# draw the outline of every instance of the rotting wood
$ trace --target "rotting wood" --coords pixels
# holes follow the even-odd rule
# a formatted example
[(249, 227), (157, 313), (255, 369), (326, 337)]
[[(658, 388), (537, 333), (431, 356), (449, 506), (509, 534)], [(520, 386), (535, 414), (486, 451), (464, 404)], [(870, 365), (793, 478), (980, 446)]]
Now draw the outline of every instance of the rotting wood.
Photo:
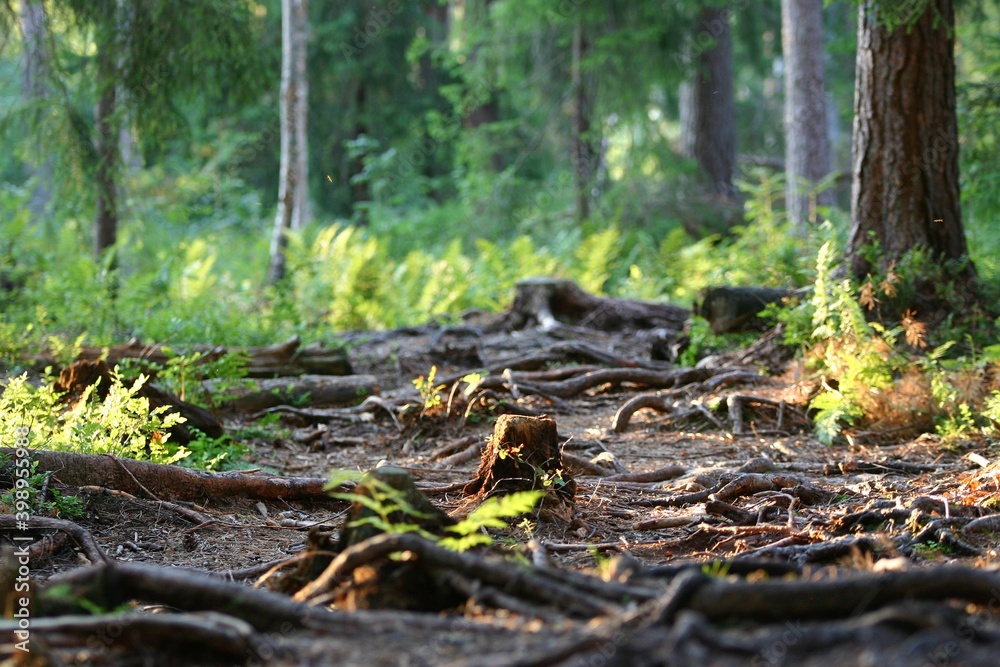
[[(53, 481), (68, 487), (99, 486), (124, 491), (133, 495), (144, 494), (141, 484), (162, 500), (185, 501), (198, 501), (206, 498), (239, 497), (264, 500), (273, 499), (330, 500), (325, 488), (326, 478), (308, 478), (286, 477), (258, 473), (248, 474), (237, 471), (215, 473), (104, 455), (91, 455), (43, 450), (30, 450), (32, 462), (37, 462), (37, 472), (52, 472)], [(0, 448), (3, 453), (14, 459), (15, 449)]]
[(588, 293), (571, 281), (551, 278), (537, 278), (520, 281), (516, 284), (514, 301), (493, 325), (492, 329), (518, 330), (537, 325), (547, 332), (564, 325), (584, 327), (606, 331), (616, 331), (628, 328), (641, 329), (663, 328), (678, 333), (690, 315), (690, 311), (676, 305), (625, 299), (601, 298)]
[(484, 452), (475, 479), (467, 484), (462, 492), (466, 495), (484, 498), (494, 494), (536, 489), (551, 489), (549, 496), (559, 503), (571, 505), (574, 499), (576, 484), (563, 465), (555, 421), (551, 419), (510, 415), (501, 415), (497, 420), (494, 431)]
[(290, 404), (300, 407), (304, 404), (313, 405), (355, 403), (381, 391), (376, 377), (368, 375), (332, 376), (304, 375), (297, 378), (281, 378), (254, 380), (247, 383), (229, 387), (221, 393), (213, 392), (218, 381), (208, 381), (204, 383), (207, 389), (214, 394), (217, 405), (221, 408), (247, 412), (254, 412), (285, 404)]
[(785, 288), (720, 286), (706, 289), (701, 296), (701, 302), (695, 305), (694, 313), (708, 321), (714, 334), (753, 330), (763, 330), (765, 323), (757, 316), (767, 306), (793, 296), (794, 292)]
[[(302, 347), (299, 336), (294, 336), (288, 340), (271, 346), (241, 348), (205, 345), (192, 346), (183, 350), (184, 354), (200, 353), (201, 357), (193, 363), (200, 364), (217, 361), (228, 353), (247, 355), (249, 363), (247, 376), (251, 378), (268, 378), (306, 374), (331, 375), (348, 375), (352, 373), (346, 350), (341, 347), (327, 347), (319, 342)], [(76, 360), (91, 360), (105, 359), (111, 368), (127, 358), (162, 367), (177, 353), (159, 344), (146, 344), (134, 338), (124, 345), (105, 347), (83, 347)], [(43, 353), (37, 360), (39, 366), (55, 366), (58, 362), (51, 353)]]

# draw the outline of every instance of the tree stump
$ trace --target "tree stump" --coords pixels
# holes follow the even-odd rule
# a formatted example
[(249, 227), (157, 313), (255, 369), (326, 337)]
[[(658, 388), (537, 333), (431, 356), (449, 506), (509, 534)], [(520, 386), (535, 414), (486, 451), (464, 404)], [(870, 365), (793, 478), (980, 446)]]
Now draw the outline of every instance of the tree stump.
[(355, 499), (344, 523), (339, 542), (339, 551), (386, 531), (380, 523), (415, 525), (428, 532), (444, 534), (441, 529), (457, 522), (438, 508), (417, 488), (410, 474), (405, 469), (389, 466), (383, 466), (369, 471), (353, 491), (353, 495), (373, 500), (375, 504), (386, 508), (397, 507), (381, 517), (367, 502)]
[(598, 297), (588, 293), (571, 281), (551, 278), (535, 278), (517, 282), (514, 300), (502, 317), (503, 326), (514, 331), (536, 325), (547, 331), (557, 327), (560, 323), (586, 327), (604, 331), (618, 331), (628, 329), (649, 329), (662, 328), (675, 333), (682, 328), (690, 313), (687, 309), (670, 304), (624, 299)]
[[(455, 520), (431, 503), (416, 486), (410, 474), (404, 469), (385, 466), (370, 471), (352, 493), (375, 502), (355, 500), (343, 525), (338, 545), (338, 552), (383, 533), (394, 525), (415, 525), (424, 531), (443, 536), (445, 528), (455, 524)], [(350, 580), (336, 598), (338, 605), (348, 610), (365, 609), (402, 609), (414, 611), (440, 611), (461, 603), (465, 598), (448, 583), (440, 570), (418, 558), (398, 560), (383, 557), (355, 568)], [(375, 506), (381, 506), (382, 512), (376, 511)]]
[(562, 463), (561, 451), (558, 445), (556, 422), (549, 418), (503, 414), (497, 420), (493, 435), (484, 451), (476, 477), (463, 488), (463, 494), (485, 498), (492, 495), (539, 489), (550, 491), (548, 495), (563, 505), (572, 504), (575, 494), (575, 483)]
[(795, 294), (792, 290), (780, 288), (758, 287), (739, 287), (721, 286), (706, 289), (700, 304), (695, 304), (694, 313), (708, 321), (714, 334), (758, 330), (764, 330), (767, 326), (757, 315), (767, 306)]
[[(224, 434), (224, 426), (210, 411), (182, 400), (170, 393), (160, 389), (146, 382), (136, 394), (147, 399), (151, 411), (163, 406), (170, 406), (170, 412), (178, 412), (187, 421), (172, 426), (169, 430), (172, 440), (180, 444), (187, 444), (196, 438), (191, 429), (197, 429), (209, 437), (218, 438)], [(53, 384), (53, 389), (58, 392), (64, 392), (63, 402), (72, 406), (78, 402), (87, 388), (96, 384), (94, 394), (97, 399), (102, 401), (107, 398), (113, 380), (109, 365), (103, 360), (82, 360), (73, 363), (62, 370), (58, 380)]]

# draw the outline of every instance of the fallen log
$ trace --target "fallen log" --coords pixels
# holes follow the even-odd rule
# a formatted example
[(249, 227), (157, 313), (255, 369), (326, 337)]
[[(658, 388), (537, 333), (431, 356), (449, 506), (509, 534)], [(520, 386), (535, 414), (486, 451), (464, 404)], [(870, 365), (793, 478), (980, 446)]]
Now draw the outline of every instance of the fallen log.
[(687, 309), (671, 304), (625, 299), (598, 297), (588, 293), (571, 281), (546, 277), (524, 280), (517, 283), (514, 301), (501, 316), (495, 329), (518, 330), (537, 325), (547, 332), (556, 328), (561, 324), (577, 326), (606, 331), (618, 331), (626, 329), (648, 329), (663, 328), (675, 333), (681, 330), (691, 313)]
[(377, 378), (370, 375), (327, 376), (321, 375), (304, 375), (296, 378), (280, 378), (252, 380), (232, 386), (217, 394), (218, 381), (210, 380), (202, 384), (214, 396), (217, 405), (221, 408), (249, 412), (254, 412), (285, 404), (296, 406), (355, 403), (380, 391)]
[[(302, 347), (298, 335), (288, 340), (271, 346), (250, 347), (229, 347), (205, 345), (197, 345), (185, 348), (184, 353), (199, 353), (203, 355), (194, 363), (201, 364), (219, 360), (228, 353), (245, 354), (248, 358), (247, 376), (253, 378), (266, 378), (307, 374), (332, 375), (346, 375), (352, 372), (346, 350), (342, 347), (327, 347), (322, 343), (315, 343)], [(178, 353), (164, 345), (143, 343), (136, 338), (123, 345), (104, 347), (86, 346), (81, 349), (76, 359), (92, 361), (103, 358), (112, 367), (127, 359), (133, 359), (149, 366), (149, 371), (163, 366)], [(37, 358), (38, 365), (58, 366), (58, 360), (48, 350)]]
[[(256, 473), (248, 474), (236, 471), (215, 473), (104, 455), (92, 455), (42, 450), (29, 450), (32, 462), (37, 462), (37, 473), (51, 472), (53, 481), (68, 487), (97, 486), (119, 490), (141, 497), (151, 494), (160, 500), (198, 501), (208, 498), (238, 497), (262, 500), (275, 499), (319, 500), (330, 499), (325, 488), (326, 478), (296, 478)], [(6, 454), (11, 462), (16, 461), (16, 449), (0, 447), (0, 452)], [(12, 474), (13, 463), (8, 463), (3, 474)]]
[(720, 286), (706, 289), (702, 296), (701, 302), (694, 305), (694, 314), (708, 321), (714, 334), (759, 330), (763, 331), (767, 326), (758, 316), (767, 306), (792, 296), (794, 292), (785, 288)]

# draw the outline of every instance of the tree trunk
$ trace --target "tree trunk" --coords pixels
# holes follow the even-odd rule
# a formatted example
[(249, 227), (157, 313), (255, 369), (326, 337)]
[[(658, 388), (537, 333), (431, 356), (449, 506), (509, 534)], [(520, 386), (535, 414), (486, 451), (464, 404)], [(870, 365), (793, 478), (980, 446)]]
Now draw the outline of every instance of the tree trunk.
[(117, 200), (117, 176), (119, 169), (119, 121), (116, 114), (117, 104), (115, 79), (117, 74), (116, 55), (110, 44), (98, 44), (98, 63), (97, 81), (101, 87), (95, 113), (97, 166), (95, 182), (96, 186), (96, 208), (94, 246), (95, 255), (99, 258), (116, 243), (118, 219)]
[(782, 0), (782, 30), (784, 62), (786, 163), (787, 176), (786, 195), (788, 216), (794, 231), (804, 237), (809, 225), (816, 222), (816, 204), (829, 205), (833, 203), (833, 192), (828, 189), (815, 193), (815, 185), (830, 173), (830, 148), (827, 133), (826, 93), (823, 63), (822, 0)]
[(713, 191), (729, 199), (738, 199), (738, 193), (733, 184), (736, 162), (736, 120), (733, 90), (732, 51), (727, 9), (707, 7), (700, 11), (696, 25), (696, 37), (690, 47), (694, 69), (688, 90), (682, 90), (682, 127), (686, 136), (682, 140), (682, 150), (687, 150), (687, 155), (697, 160)]
[(308, 23), (308, 0), (282, 0), (282, 46), (281, 113), (281, 144), (278, 207), (271, 244), (271, 259), (267, 282), (274, 284), (284, 277), (288, 229), (300, 229), (308, 218), (307, 143), (306, 121), (307, 103), (306, 54)]
[[(47, 18), (44, 6), (41, 0), (22, 0), (20, 20), (23, 37), (23, 95), (32, 105), (39, 105), (33, 116), (36, 123), (41, 117), (41, 106), (49, 96), (48, 80), (49, 74), (49, 60), (46, 42), (47, 36)], [(44, 211), (51, 199), (53, 174), (52, 161), (47, 158), (39, 157), (34, 159), (30, 165), (31, 173), (36, 179), (30, 205), (33, 213), (38, 216)]]
[(577, 21), (574, 26), (572, 46), (571, 85), (572, 107), (571, 133), (572, 155), (572, 165), (574, 173), (575, 213), (576, 222), (581, 223), (590, 217), (590, 188), (592, 177), (592, 164), (593, 152), (588, 134), (590, 129), (590, 118), (592, 98), (581, 65), (589, 47), (581, 21)]
[(874, 270), (862, 250), (874, 237), (882, 248), (881, 270), (917, 246), (925, 247), (949, 277), (975, 293), (976, 273), (971, 262), (960, 262), (967, 257), (966, 239), (961, 221), (955, 86), (953, 0), (931, 0), (923, 14), (912, 23), (889, 30), (878, 21), (878, 3), (868, 0), (859, 7), (859, 16), (853, 157), (852, 225), (847, 250), (853, 275), (862, 278)]

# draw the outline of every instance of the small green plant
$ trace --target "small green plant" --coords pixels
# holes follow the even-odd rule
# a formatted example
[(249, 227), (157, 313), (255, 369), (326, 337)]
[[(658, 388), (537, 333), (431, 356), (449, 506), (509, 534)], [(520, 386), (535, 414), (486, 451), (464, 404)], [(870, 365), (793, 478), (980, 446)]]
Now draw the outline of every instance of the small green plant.
[(530, 513), (546, 493), (542, 491), (521, 491), (502, 496), (491, 497), (467, 517), (455, 525), (446, 528), (447, 532), (455, 533), (457, 537), (447, 537), (440, 540), (439, 545), (460, 552), (478, 546), (487, 546), (493, 544), (493, 539), (482, 530), (486, 528), (503, 528), (508, 526), (505, 519), (514, 518)]
[(427, 376), (420, 376), (412, 381), (413, 385), (418, 391), (422, 399), (423, 405), (423, 409), (422, 414), (432, 409), (441, 405), (443, 399), (442, 392), (446, 386), (435, 384), (437, 370), (437, 366), (431, 366)]
[(212, 471), (221, 471), (239, 468), (249, 451), (249, 447), (235, 440), (227, 434), (217, 438), (211, 438), (197, 429), (192, 429), (195, 438), (183, 447), (189, 452), (180, 462), (183, 467), (202, 469)]
[(115, 369), (105, 399), (98, 398), (93, 385), (85, 390), (72, 408), (64, 410), (58, 394), (48, 385), (37, 388), (28, 383), (26, 374), (10, 379), (0, 397), (0, 437), (11, 443), (16, 428), (30, 423), (30, 439), (48, 449), (96, 454), (109, 454), (153, 461), (159, 463), (175, 463), (188, 456), (190, 452), (169, 442), (168, 428), (183, 421), (179, 414), (169, 412), (169, 405), (150, 410), (149, 400), (138, 393), (147, 378), (141, 374), (131, 386), (123, 385)]
[[(37, 472), (38, 461), (32, 461), (30, 465), (30, 475), (25, 478), (26, 484), (24, 488), (28, 494), (27, 500), (32, 514), (70, 519), (75, 519), (83, 514), (84, 505), (83, 500), (76, 496), (70, 495), (64, 495), (57, 489), (51, 487), (47, 484), (50, 473), (46, 472)], [(0, 507), (4, 512), (13, 514), (16, 505), (15, 490), (11, 489), (5, 492), (0, 497)], [(0, 468), (6, 467), (10, 461), (10, 457), (3, 454), (0, 458)], [(45, 492), (45, 500), (42, 496), (43, 488)]]
[(406, 493), (373, 476), (349, 471), (338, 470), (333, 473), (326, 485), (326, 489), (335, 489), (347, 482), (363, 483), (368, 493), (350, 492), (331, 492), (332, 497), (359, 504), (367, 510), (363, 517), (349, 523), (347, 527), (352, 528), (370, 526), (380, 533), (403, 533), (414, 532), (451, 550), (465, 551), (474, 547), (493, 544), (493, 538), (483, 532), (485, 528), (502, 528), (507, 526), (505, 519), (521, 516), (531, 511), (544, 495), (545, 491), (526, 491), (490, 498), (468, 516), (454, 525), (445, 527), (445, 531), (455, 535), (442, 537), (429, 532), (419, 525), (420, 520), (430, 518), (430, 514), (415, 507)]

